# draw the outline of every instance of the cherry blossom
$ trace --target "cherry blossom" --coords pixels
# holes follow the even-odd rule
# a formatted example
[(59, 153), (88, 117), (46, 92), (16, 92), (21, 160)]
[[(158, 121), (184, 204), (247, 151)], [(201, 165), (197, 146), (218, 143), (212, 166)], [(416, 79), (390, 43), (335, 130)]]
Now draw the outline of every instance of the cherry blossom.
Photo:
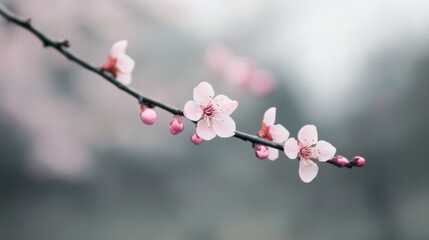
[(114, 43), (109, 53), (108, 58), (106, 62), (101, 68), (105, 70), (110, 72), (116, 79), (116, 80), (125, 85), (129, 85), (132, 80), (131, 74), (134, 68), (135, 64), (134, 60), (127, 55), (125, 53), (128, 43), (129, 42), (124, 40)]
[(362, 167), (364, 166), (366, 161), (363, 157), (359, 156), (355, 156), (351, 161), (351, 162), (353, 166)]
[(249, 84), (249, 89), (255, 93), (259, 95), (265, 96), (271, 94), (275, 89), (277, 84), (274, 77), (271, 73), (264, 69), (260, 68), (253, 70)]
[(184, 127), (184, 125), (182, 117), (178, 115), (177, 115), (175, 116), (174, 116), (170, 123), (169, 129), (171, 134), (173, 135), (177, 135), (179, 133), (183, 131)]
[(156, 120), (157, 116), (156, 112), (151, 108), (145, 105), (142, 105), (141, 107), (141, 111), (140, 115), (142, 122), (148, 125), (152, 125)]
[(203, 139), (199, 137), (195, 131), (194, 131), (190, 138), (192, 142), (196, 145), (198, 145), (202, 143)]
[(269, 148), (267, 146), (259, 144), (258, 144), (254, 147), (255, 149), (255, 154), (257, 158), (262, 160), (267, 158), (268, 157), (270, 152), (269, 153)]
[(216, 135), (224, 138), (231, 137), (235, 134), (236, 126), (235, 121), (229, 116), (234, 112), (238, 105), (238, 102), (231, 99), (224, 95), (218, 95), (215, 97), (213, 88), (208, 82), (202, 82), (193, 89), (193, 100), (187, 102), (184, 107), (184, 113), (185, 117), (193, 121), (197, 121), (196, 134), (204, 140), (212, 140)]
[(273, 75), (267, 70), (261, 67), (256, 61), (249, 57), (237, 55), (229, 47), (222, 43), (215, 43), (208, 47), (206, 54), (206, 62), (209, 68), (214, 72), (218, 74), (231, 85), (237, 88), (249, 90), (258, 95), (270, 95), (275, 89), (277, 83)]
[[(276, 143), (284, 143), (289, 137), (289, 132), (285, 127), (280, 124), (273, 124), (275, 123), (276, 113), (276, 109), (275, 107), (271, 107), (265, 112), (261, 127), (261, 128), (258, 132), (258, 136), (260, 137)], [(269, 159), (273, 161), (277, 159), (279, 155), (279, 153), (277, 149), (269, 147), (268, 150), (269, 150), (269, 154), (268, 159)]]
[(284, 151), (287, 156), (291, 159), (299, 158), (299, 175), (302, 181), (308, 183), (312, 181), (317, 175), (318, 171), (318, 165), (313, 161), (317, 159), (317, 160), (321, 162), (325, 162), (334, 157), (336, 152), (336, 148), (329, 143), (322, 140), (318, 142), (318, 135), (316, 127), (313, 125), (306, 125), (299, 130), (298, 136), (298, 140), (291, 138), (287, 140), (284, 146)]
[(338, 166), (345, 167), (349, 166), (350, 165), (350, 161), (345, 157), (340, 155), (338, 155), (334, 157), (333, 156), (332, 161), (333, 163)]

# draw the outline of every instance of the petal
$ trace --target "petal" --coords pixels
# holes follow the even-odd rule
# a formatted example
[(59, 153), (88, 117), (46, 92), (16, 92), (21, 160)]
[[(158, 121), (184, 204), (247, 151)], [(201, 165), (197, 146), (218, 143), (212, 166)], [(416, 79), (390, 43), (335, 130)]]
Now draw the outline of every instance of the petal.
[(110, 51), (110, 56), (114, 58), (115, 58), (121, 55), (124, 55), (128, 44), (128, 41), (126, 40), (121, 40), (123, 41), (119, 41), (115, 43), (114, 43)]
[(272, 160), (272, 161), (276, 160), (279, 156), (279, 151), (277, 149), (269, 147), (268, 150), (269, 150), (269, 154), (268, 159)]
[(236, 126), (235, 122), (229, 115), (223, 114), (219, 114), (217, 118), (213, 121), (213, 125), (212, 126), (215, 133), (220, 137), (227, 138), (227, 137), (231, 137), (235, 134)]
[(120, 73), (116, 78), (116, 80), (124, 85), (129, 85), (131, 83), (132, 79), (132, 78), (131, 74), (124, 74)]
[(322, 162), (325, 162), (333, 158), (336, 152), (336, 148), (331, 144), (325, 141), (322, 140), (318, 142), (315, 148), (315, 152), (318, 157), (318, 160)]
[(285, 127), (280, 124), (276, 124), (269, 127), (269, 132), (272, 137), (274, 142), (278, 143), (282, 143), (286, 141), (289, 137), (289, 132)]
[(193, 97), (195, 101), (201, 105), (206, 106), (208, 105), (209, 101), (213, 99), (214, 95), (214, 91), (212, 87), (209, 83), (205, 82), (201, 82), (199, 85), (194, 88), (193, 93)]
[(298, 134), (298, 138), (300, 142), (306, 146), (310, 146), (316, 144), (318, 140), (318, 136), (316, 127), (313, 125), (307, 125), (303, 127), (300, 130)]
[(200, 120), (197, 124), (196, 132), (199, 137), (207, 141), (213, 139), (216, 135), (212, 128), (210, 128), (204, 120)]
[(297, 140), (295, 138), (291, 138), (287, 140), (284, 146), (284, 151), (288, 158), (292, 159), (296, 159), (299, 151), (299, 148)]
[(308, 183), (310, 182), (317, 176), (318, 172), (318, 168), (317, 164), (310, 160), (300, 160), (299, 167), (299, 175), (302, 181), (306, 183)]
[(272, 107), (268, 109), (264, 114), (263, 122), (268, 126), (274, 125), (276, 117), (276, 108), (274, 107)]
[(117, 58), (116, 66), (120, 72), (125, 73), (131, 73), (134, 68), (135, 65), (135, 61), (130, 57), (126, 55), (119, 55)]
[(233, 112), (234, 112), (238, 105), (238, 102), (230, 99), (230, 98), (224, 95), (219, 95), (215, 97), (213, 101), (215, 108), (219, 111), (224, 114), (229, 115)]
[(189, 120), (196, 121), (200, 120), (203, 113), (203, 111), (200, 105), (195, 102), (191, 100), (187, 102), (184, 107), (184, 113), (185, 117), (189, 119)]

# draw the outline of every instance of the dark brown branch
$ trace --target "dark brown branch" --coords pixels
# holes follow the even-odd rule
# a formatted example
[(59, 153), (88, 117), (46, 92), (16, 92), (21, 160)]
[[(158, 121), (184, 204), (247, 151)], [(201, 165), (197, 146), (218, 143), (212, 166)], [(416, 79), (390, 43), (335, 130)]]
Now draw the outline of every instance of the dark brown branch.
[[(8, 21), (17, 25), (27, 30), (36, 36), (42, 43), (44, 47), (50, 47), (55, 49), (63, 55), (69, 60), (90, 71), (100, 76), (121, 90), (136, 98), (140, 104), (146, 104), (153, 107), (157, 107), (171, 113), (171, 114), (183, 116), (183, 111), (180, 109), (172, 107), (152, 99), (145, 97), (136, 90), (120, 83), (108, 73), (100, 68), (92, 65), (76, 55), (69, 49), (70, 45), (67, 40), (53, 40), (32, 25), (31, 19), (23, 19), (11, 12), (2, 5), (0, 3), (0, 15), (4, 17)], [(281, 144), (266, 140), (257, 136), (238, 131), (236, 131), (234, 137), (255, 144), (261, 144), (283, 151), (283, 145)], [(327, 162), (338, 167), (343, 167), (330, 160)], [(345, 167), (351, 168), (351, 164)]]

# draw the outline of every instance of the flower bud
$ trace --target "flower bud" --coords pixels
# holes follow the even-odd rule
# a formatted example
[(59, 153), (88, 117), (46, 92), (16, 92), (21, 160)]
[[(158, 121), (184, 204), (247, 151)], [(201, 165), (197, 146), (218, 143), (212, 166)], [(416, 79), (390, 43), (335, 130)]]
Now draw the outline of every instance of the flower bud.
[(170, 123), (169, 130), (170, 128), (170, 133), (173, 135), (175, 135), (183, 131), (184, 127), (184, 124), (181, 116), (177, 115), (175, 116), (174, 116)]
[(355, 156), (351, 161), (352, 165), (354, 166), (361, 167), (365, 165), (365, 159), (363, 157), (359, 156)]
[(254, 147), (255, 149), (255, 154), (257, 158), (263, 160), (261, 159), (266, 159), (269, 155), (269, 151), (267, 146), (258, 144)]
[(190, 138), (192, 142), (196, 145), (198, 145), (202, 143), (203, 139), (199, 137), (195, 131), (194, 131)]
[(141, 113), (140, 115), (142, 122), (148, 125), (152, 125), (156, 120), (157, 116), (156, 112), (151, 108), (147, 107), (146, 105), (142, 105), (141, 109)]
[(336, 165), (342, 167), (344, 167), (349, 166), (350, 162), (346, 157), (339, 155), (338, 155), (333, 158), (332, 157), (332, 162)]

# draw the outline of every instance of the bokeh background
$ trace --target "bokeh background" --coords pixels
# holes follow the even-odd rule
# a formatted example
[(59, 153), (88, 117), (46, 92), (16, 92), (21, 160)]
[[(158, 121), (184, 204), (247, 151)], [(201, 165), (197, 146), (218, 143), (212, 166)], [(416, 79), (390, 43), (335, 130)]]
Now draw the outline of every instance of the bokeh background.
[[(428, 135), (429, 131), (429, 2), (425, 0), (325, 0), (303, 1), (251, 0), (102, 0), (1, 0), (4, 4), (21, 16), (32, 17), (35, 25), (51, 36), (68, 39), (73, 49), (93, 64), (102, 66), (113, 41), (129, 39), (129, 55), (136, 60), (133, 86), (148, 96), (181, 108), (192, 96), (192, 88), (202, 81), (210, 81), (218, 93), (223, 93), (239, 101), (239, 107), (233, 115), (241, 132), (257, 133), (264, 110), (277, 105), (277, 122), (282, 123), (294, 137), (304, 124), (317, 124), (320, 137), (336, 146), (339, 154), (347, 156), (363, 155), (368, 164), (362, 169), (339, 169), (328, 164), (320, 164), (319, 176), (310, 184), (303, 184), (298, 177), (298, 164), (282, 155), (274, 162), (257, 160), (250, 145), (237, 139), (215, 139), (196, 147), (189, 140), (193, 125), (188, 122), (182, 135), (170, 136), (168, 126), (172, 116), (159, 110), (156, 124), (148, 127), (140, 122), (138, 103), (99, 77), (73, 64), (51, 49), (45, 50), (33, 35), (0, 19), (0, 239), (163, 239), (209, 240), (270, 239), (292, 240), (309, 239), (387, 239), (429, 239)], [(213, 42), (222, 42), (238, 54), (252, 59), (269, 71), (278, 82), (271, 95), (261, 96), (245, 89), (233, 88), (207, 67), (204, 55)]]

